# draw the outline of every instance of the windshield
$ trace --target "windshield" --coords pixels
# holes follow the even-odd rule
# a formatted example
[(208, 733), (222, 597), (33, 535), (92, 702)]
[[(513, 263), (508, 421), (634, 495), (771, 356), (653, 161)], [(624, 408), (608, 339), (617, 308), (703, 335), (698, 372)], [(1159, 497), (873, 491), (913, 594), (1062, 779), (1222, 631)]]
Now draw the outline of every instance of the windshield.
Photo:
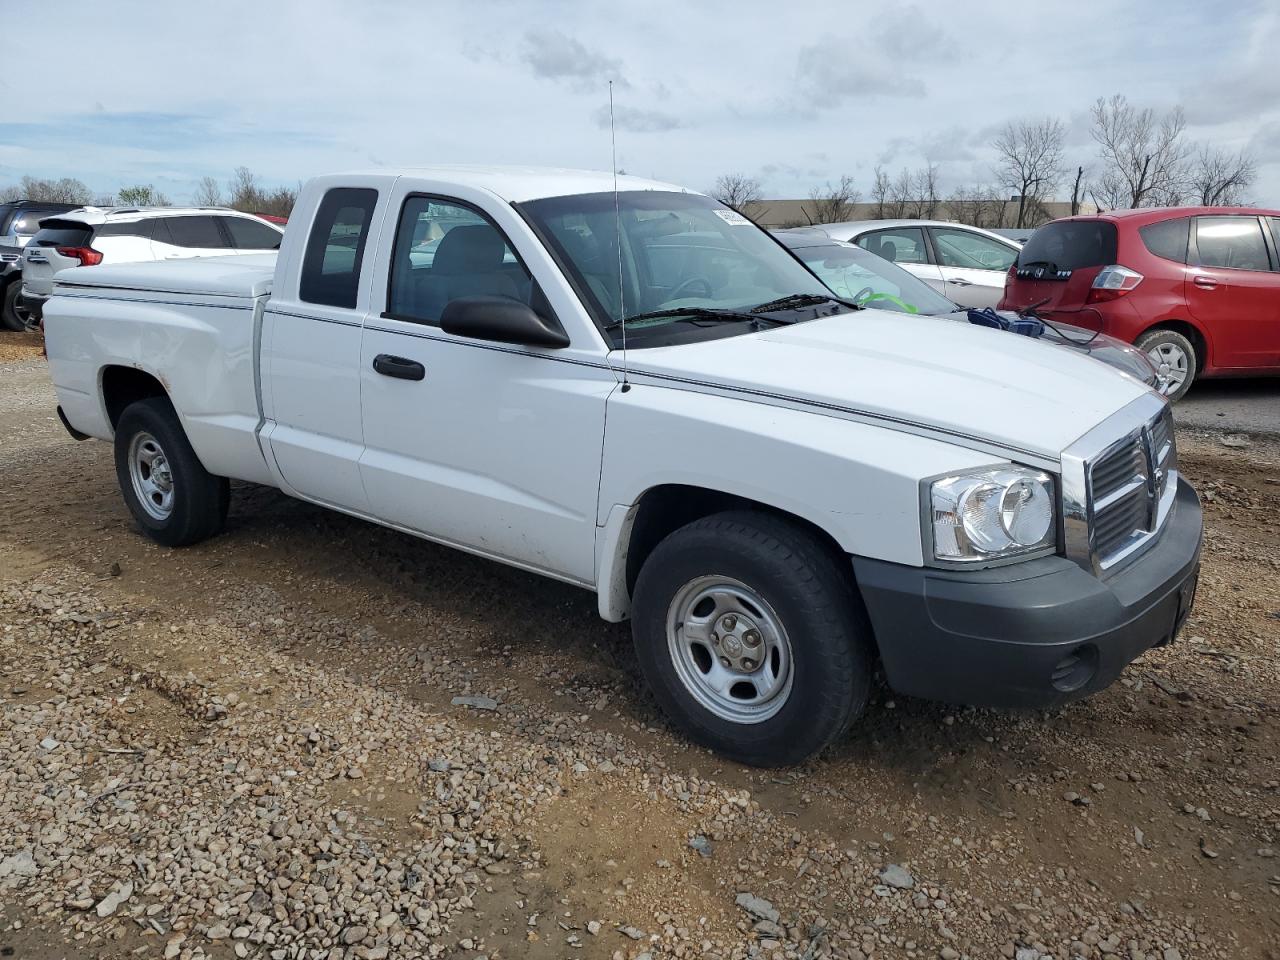
[[(706, 196), (659, 191), (626, 191), (615, 195), (611, 192), (542, 199), (517, 205), (554, 253), (601, 329), (620, 347), (622, 328), (615, 326), (624, 316), (636, 318), (625, 325), (628, 347), (643, 347), (749, 332), (759, 328), (748, 319), (722, 323), (704, 313), (709, 310), (742, 311), (794, 294), (826, 296), (831, 292), (753, 222)], [(704, 314), (640, 317), (657, 312), (677, 311), (684, 307)]]
[(793, 248), (793, 252), (838, 296), (870, 307), (912, 314), (940, 315), (954, 312), (959, 308), (925, 283), (891, 262), (858, 247), (838, 241), (826, 244)]

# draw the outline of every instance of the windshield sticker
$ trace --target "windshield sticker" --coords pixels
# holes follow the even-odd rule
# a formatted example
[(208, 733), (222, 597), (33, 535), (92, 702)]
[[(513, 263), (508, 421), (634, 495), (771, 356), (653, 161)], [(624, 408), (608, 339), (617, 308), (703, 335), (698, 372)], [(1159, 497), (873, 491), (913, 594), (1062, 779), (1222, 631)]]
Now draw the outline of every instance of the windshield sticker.
[(712, 211), (725, 222), (732, 225), (749, 225), (752, 221), (735, 211), (727, 209), (717, 209)]

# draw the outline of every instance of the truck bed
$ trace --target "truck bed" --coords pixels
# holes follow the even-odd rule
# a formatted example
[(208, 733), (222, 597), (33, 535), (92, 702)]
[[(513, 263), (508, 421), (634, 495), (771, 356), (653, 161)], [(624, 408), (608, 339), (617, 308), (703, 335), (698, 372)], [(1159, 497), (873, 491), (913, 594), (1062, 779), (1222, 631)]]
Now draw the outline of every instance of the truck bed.
[(261, 378), (257, 360), (263, 310), (274, 280), (275, 254), (80, 267), (60, 273), (43, 315), (51, 374), (66, 418), (76, 430), (104, 440), (114, 435), (112, 412), (103, 403), (101, 386), (105, 377), (148, 375), (160, 383), (176, 408), (194, 448), (210, 473), (256, 482), (272, 482), (256, 436), (262, 421)]

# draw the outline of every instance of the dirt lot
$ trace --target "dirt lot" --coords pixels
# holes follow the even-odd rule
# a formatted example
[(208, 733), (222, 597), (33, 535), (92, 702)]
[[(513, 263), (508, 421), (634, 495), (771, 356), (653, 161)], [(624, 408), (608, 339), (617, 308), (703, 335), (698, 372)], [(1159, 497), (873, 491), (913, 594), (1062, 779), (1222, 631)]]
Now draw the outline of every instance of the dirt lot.
[(227, 534), (179, 553), (153, 546), (134, 531), (117, 492), (107, 444), (71, 442), (56, 421), (45, 367), (33, 342), (0, 336), (0, 955), (39, 960), (67, 957), (687, 957), (1156, 958), (1280, 958), (1280, 535), (1280, 448), (1265, 439), (1230, 448), (1216, 434), (1181, 435), (1183, 467), (1207, 500), (1204, 569), (1196, 611), (1176, 646), (1144, 655), (1109, 692), (1049, 715), (960, 710), (879, 694), (845, 743), (808, 767), (763, 773), (724, 763), (674, 737), (638, 686), (626, 629), (599, 622), (590, 595), (245, 486), (235, 488)]

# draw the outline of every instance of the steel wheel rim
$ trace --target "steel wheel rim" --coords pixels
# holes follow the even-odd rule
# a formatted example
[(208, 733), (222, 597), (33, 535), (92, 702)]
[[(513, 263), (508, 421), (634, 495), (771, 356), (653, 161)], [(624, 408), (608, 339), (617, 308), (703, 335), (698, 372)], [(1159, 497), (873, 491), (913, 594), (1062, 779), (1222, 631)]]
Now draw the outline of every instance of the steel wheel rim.
[(151, 434), (139, 431), (131, 440), (128, 455), (128, 464), (132, 485), (137, 499), (145, 512), (152, 518), (159, 521), (167, 520), (172, 513), (174, 501), (174, 487), (171, 466), (163, 449)]
[(723, 575), (697, 577), (679, 589), (669, 606), (666, 625), (669, 653), (679, 681), (698, 704), (720, 719), (743, 724), (759, 723), (774, 717), (788, 702), (795, 670), (791, 645), (780, 617), (758, 593), (746, 584)]
[(1163, 379), (1165, 386), (1163, 393), (1173, 393), (1186, 382), (1189, 371), (1189, 357), (1177, 344), (1165, 342), (1154, 346), (1148, 352), (1148, 356)]

